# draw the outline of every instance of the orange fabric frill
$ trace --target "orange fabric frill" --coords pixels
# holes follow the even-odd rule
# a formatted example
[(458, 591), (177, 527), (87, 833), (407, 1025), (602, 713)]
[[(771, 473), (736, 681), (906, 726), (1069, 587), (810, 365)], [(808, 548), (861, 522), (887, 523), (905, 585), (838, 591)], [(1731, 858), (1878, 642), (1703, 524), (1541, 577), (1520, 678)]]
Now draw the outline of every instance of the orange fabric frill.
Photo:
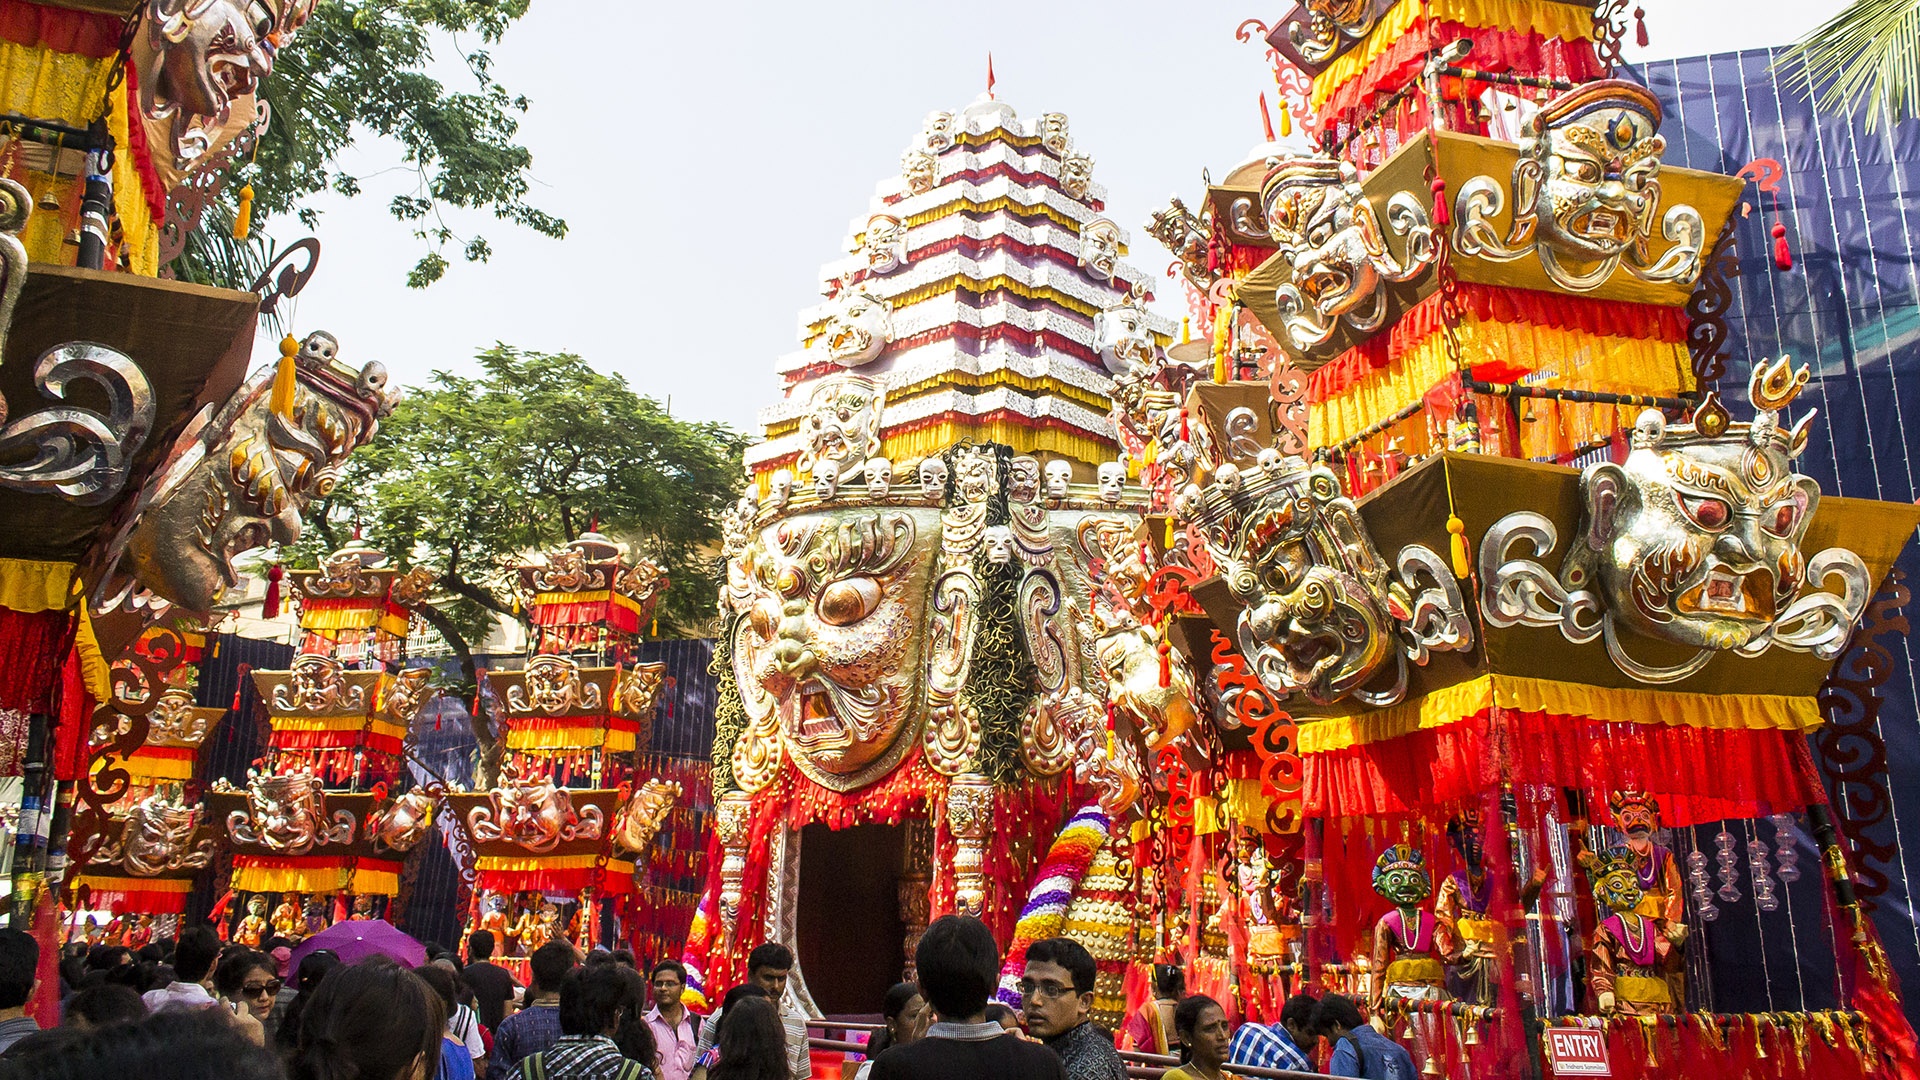
[[(1461, 283), (1456, 293), (1463, 318), (1480, 322), (1525, 323), (1600, 336), (1684, 343), (1688, 327), (1682, 308), (1589, 299), (1531, 290)], [(1389, 330), (1343, 352), (1308, 376), (1304, 399), (1311, 404), (1320, 403), (1347, 390), (1374, 371), (1389, 366), (1442, 328), (1442, 295), (1436, 292), (1407, 311)], [(1517, 374), (1476, 368), (1476, 377), (1503, 382)]]

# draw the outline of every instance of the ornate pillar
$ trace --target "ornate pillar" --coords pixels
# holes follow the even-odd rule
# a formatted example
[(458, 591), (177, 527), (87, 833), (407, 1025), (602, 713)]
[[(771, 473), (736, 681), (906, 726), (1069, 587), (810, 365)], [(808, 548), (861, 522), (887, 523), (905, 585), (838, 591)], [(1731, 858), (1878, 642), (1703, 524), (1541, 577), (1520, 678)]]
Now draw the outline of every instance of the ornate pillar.
[(717, 834), (723, 848), (723, 858), (720, 871), (721, 881), (719, 898), (723, 925), (729, 934), (734, 930), (742, 895), (743, 881), (747, 865), (747, 850), (751, 828), (751, 795), (745, 791), (735, 790), (721, 794), (717, 803), (715, 817)]
[(946, 808), (949, 830), (955, 841), (954, 863), (955, 879), (954, 912), (983, 918), (986, 887), (984, 868), (986, 839), (990, 826), (994, 794), (992, 782), (986, 777), (975, 773), (964, 773), (953, 777), (949, 785)]
[(898, 898), (900, 915), (903, 926), (903, 955), (902, 981), (917, 982), (916, 953), (918, 943), (930, 920), (930, 900), (932, 841), (931, 823), (923, 819), (910, 818), (907, 822), (907, 840), (901, 876), (898, 883)]

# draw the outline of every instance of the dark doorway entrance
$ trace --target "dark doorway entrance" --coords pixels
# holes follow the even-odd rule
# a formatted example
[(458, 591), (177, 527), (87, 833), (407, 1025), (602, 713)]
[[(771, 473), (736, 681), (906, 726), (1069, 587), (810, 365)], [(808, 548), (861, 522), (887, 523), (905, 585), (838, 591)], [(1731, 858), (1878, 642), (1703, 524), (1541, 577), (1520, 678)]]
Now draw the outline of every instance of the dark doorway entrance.
[(828, 1016), (879, 1013), (887, 989), (899, 980), (904, 964), (902, 949), (904, 938), (898, 894), (907, 827), (865, 824), (836, 831), (816, 823), (803, 828), (800, 840), (800, 881), (796, 930), (799, 961), (809, 992), (822, 1013)]

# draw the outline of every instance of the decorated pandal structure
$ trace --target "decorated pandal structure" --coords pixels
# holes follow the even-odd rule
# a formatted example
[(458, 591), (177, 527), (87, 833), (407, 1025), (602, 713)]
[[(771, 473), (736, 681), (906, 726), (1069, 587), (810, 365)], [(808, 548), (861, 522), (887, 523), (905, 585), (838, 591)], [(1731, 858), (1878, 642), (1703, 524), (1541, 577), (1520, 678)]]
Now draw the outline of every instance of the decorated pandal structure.
[[(1145, 962), (1174, 963), (1239, 1017), (1272, 1020), (1291, 993), (1350, 992), (1434, 1075), (1526, 1076), (1550, 1069), (1548, 1028), (1598, 1034), (1618, 1076), (1892, 1076), (1920, 1067), (1883, 951), (1861, 907), (1805, 737), (1823, 723), (1819, 690), (1920, 516), (1913, 506), (1829, 497), (1794, 465), (1817, 431), (1798, 399), (1809, 373), (1783, 356), (1726, 385), (1712, 327), (1741, 179), (1663, 166), (1660, 104), (1641, 86), (1603, 79), (1624, 27), (1586, 4), (1397, 2), (1299, 5), (1271, 33), (1287, 109), (1320, 148), (1269, 140), (1192, 209), (1177, 199), (1147, 226), (1175, 256), (1198, 341), (1144, 310), (1145, 282), (1106, 255), (1120, 241), (1057, 114), (1026, 122), (998, 100), (932, 116), (822, 279), (827, 303), (802, 313), (804, 350), (780, 362), (786, 390), (747, 460), (754, 482), (728, 524), (715, 774), (720, 852), (685, 958), (709, 990), (740, 981), (746, 950), (766, 939), (795, 947), (794, 998), (819, 1016), (865, 1011), (910, 965), (914, 937), (930, 915), (976, 913), (1007, 946), (1006, 997), (1032, 940), (1070, 933), (1101, 961), (1095, 1018), (1114, 1026), (1149, 1011)], [(1721, 910), (1744, 896), (1817, 989), (1800, 1011), (1718, 1012), (1707, 953)], [(1803, 875), (1801, 848), (1818, 852), (1819, 932), (1789, 927), (1780, 901)]]
[(630, 914), (638, 867), (682, 792), (675, 781), (637, 776), (637, 753), (648, 744), (666, 665), (637, 661), (634, 647), (668, 582), (660, 566), (645, 558), (630, 558), (626, 546), (591, 530), (516, 574), (534, 632), (524, 668), (489, 672), (488, 682), (502, 725), (505, 752), (496, 777), (484, 792), (447, 792), (446, 804), (473, 856), (472, 901), (465, 929), (491, 931), (500, 947), (495, 957), (526, 980), (526, 958), (549, 940), (569, 940), (582, 949), (624, 938), (623, 917)]
[[(254, 93), (278, 49), (311, 15), (311, 0), (256, 3), (244, 20), (218, 4), (179, 11), (137, 2), (16, 3), (0, 25), (0, 385), (7, 427), (0, 437), (0, 507), (7, 523), (0, 555), (0, 776), (19, 777), (22, 793), (12, 840), (9, 923), (42, 937), (42, 987), (58, 988), (52, 967), (63, 908), (74, 915), (67, 932), (140, 943), (182, 913), (191, 878), (215, 864), (225, 822), (210, 815), (195, 781), (197, 751), (226, 711), (196, 700), (195, 672), (222, 595), (239, 580), (232, 558), (249, 549), (296, 542), (309, 501), (331, 489), (347, 456), (369, 439), (394, 402), (380, 363), (345, 364), (331, 334), (285, 339), (279, 363), (247, 376), (257, 318), (306, 283), (318, 257), (313, 240), (293, 245), (248, 292), (174, 282), (172, 262), (208, 227), (247, 236), (246, 192), (238, 221), (202, 221), (234, 160), (250, 151), (267, 115)], [(58, 1021), (51, 990), (35, 1004), (43, 1024)]]

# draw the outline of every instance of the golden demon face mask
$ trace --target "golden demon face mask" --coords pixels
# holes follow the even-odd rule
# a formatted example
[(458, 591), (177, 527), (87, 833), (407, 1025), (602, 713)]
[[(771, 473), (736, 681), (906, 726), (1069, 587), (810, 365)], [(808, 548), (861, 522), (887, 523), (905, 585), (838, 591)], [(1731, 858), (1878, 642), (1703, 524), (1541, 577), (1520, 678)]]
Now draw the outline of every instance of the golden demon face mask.
[(797, 766), (815, 781), (837, 789), (851, 789), (892, 768), (912, 745), (920, 724), (923, 643), (935, 549), (940, 533), (938, 510), (889, 507), (871, 512), (803, 514), (760, 528), (736, 560), (734, 607), (740, 614), (733, 643), (733, 666), (751, 725), (775, 727)]
[[(1753, 657), (1776, 645), (1830, 659), (1840, 653), (1870, 594), (1871, 581), (1859, 556), (1842, 548), (1828, 548), (1807, 559), (1799, 545), (1821, 496), (1814, 480), (1792, 471), (1792, 462), (1805, 447), (1813, 411), (1790, 430), (1779, 427), (1779, 411), (1795, 397), (1809, 376), (1783, 360), (1754, 370), (1749, 395), (1760, 412), (1754, 423), (1733, 423), (1715, 393), (1708, 393), (1687, 424), (1669, 424), (1657, 409), (1640, 415), (1625, 464), (1590, 465), (1581, 478), (1584, 507), (1579, 533), (1556, 581), (1535, 560), (1508, 558), (1508, 547), (1522, 540), (1544, 555), (1558, 542), (1552, 522), (1533, 512), (1512, 513), (1495, 524), (1481, 546), (1484, 615), (1491, 625), (1551, 625), (1577, 644), (1604, 635), (1611, 657), (1622, 671), (1645, 683), (1673, 682), (1699, 671), (1716, 652), (1729, 650)], [(1649, 666), (1630, 655), (1619, 636), (1618, 627), (1699, 649), (1692, 659), (1670, 667)], [(1844, 590), (1839, 597), (1818, 589), (1830, 577), (1838, 578)]]
[(1594, 878), (1593, 894), (1606, 910), (1613, 912), (1626, 912), (1634, 910), (1640, 903), (1643, 893), (1638, 872), (1639, 859), (1629, 848), (1615, 847), (1596, 857), (1593, 869)]
[(1187, 487), (1175, 513), (1200, 522), (1207, 546), (1232, 594), (1244, 606), (1237, 626), (1241, 649), (1268, 690), (1282, 698), (1298, 696), (1323, 706), (1350, 696), (1375, 707), (1393, 704), (1405, 695), (1408, 662), (1425, 665), (1430, 651), (1469, 648), (1473, 637), (1463, 601), (1449, 569), (1431, 549), (1411, 544), (1398, 555), (1398, 581), (1380, 558), (1354, 505), (1344, 497), (1332, 471), (1266, 450), (1253, 468), (1218, 467), (1208, 488)]
[(379, 418), (388, 414), (400, 395), (388, 390), (385, 366), (375, 361), (357, 369), (338, 362), (336, 342), (329, 333), (310, 334), (290, 365), (255, 373), (205, 426), (182, 437), (129, 541), (125, 559), (141, 586), (190, 611), (208, 611), (237, 577), (231, 561), (236, 554), (273, 543), (289, 545), (299, 540), (306, 505), (331, 491), (348, 456), (374, 436)]
[(1662, 235), (1675, 244), (1655, 262), (1649, 250), (1660, 202), (1659, 172), (1665, 141), (1658, 133), (1662, 110), (1651, 93), (1636, 84), (1609, 80), (1585, 84), (1549, 102), (1528, 122), (1511, 180), (1513, 207), (1512, 226), (1503, 240), (1491, 222), (1504, 208), (1505, 195), (1492, 177), (1476, 176), (1461, 186), (1457, 199), (1455, 242), (1461, 253), (1503, 263), (1536, 253), (1546, 276), (1563, 289), (1578, 292), (1596, 289), (1621, 268), (1642, 281), (1691, 284), (1700, 272), (1705, 229), (1698, 211), (1687, 205), (1671, 206), (1660, 223)]
[(818, 471), (826, 464), (834, 465), (836, 478), (844, 483), (860, 476), (869, 458), (879, 452), (884, 391), (877, 381), (859, 376), (846, 375), (823, 380), (814, 388), (800, 426), (804, 443), (796, 466), (802, 470)]
[(270, 74), (277, 51), (311, 15), (315, 0), (149, 0), (144, 30), (137, 37), (133, 54), (150, 143), (156, 148), (155, 163), (168, 185), (225, 145), (257, 118), (252, 102), (260, 83)]
[(1407, 255), (1403, 263), (1388, 250), (1373, 205), (1366, 199), (1352, 164), (1312, 156), (1279, 161), (1268, 171), (1262, 195), (1268, 230), (1291, 269), (1293, 280), (1277, 288), (1277, 304), (1286, 326), (1285, 344), (1299, 354), (1326, 342), (1343, 321), (1357, 331), (1370, 332), (1382, 325), (1386, 312), (1383, 283), (1408, 281), (1425, 271), (1435, 257), (1428, 215), (1409, 192), (1396, 192), (1387, 203), (1388, 220), (1396, 235), (1405, 236)]

